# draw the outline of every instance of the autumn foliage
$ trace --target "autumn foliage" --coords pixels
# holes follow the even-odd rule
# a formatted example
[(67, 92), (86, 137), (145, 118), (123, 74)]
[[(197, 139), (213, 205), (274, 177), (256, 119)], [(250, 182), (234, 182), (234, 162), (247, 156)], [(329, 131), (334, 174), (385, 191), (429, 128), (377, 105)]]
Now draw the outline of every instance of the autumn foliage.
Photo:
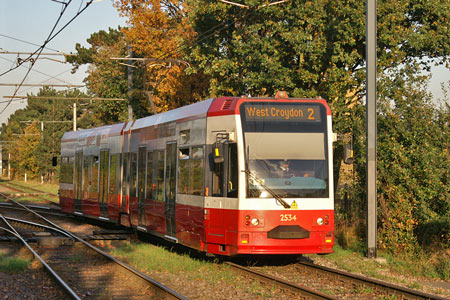
[(185, 59), (185, 43), (193, 39), (195, 35), (192, 27), (188, 24), (183, 5), (183, 1), (169, 0), (162, 1), (152, 0), (143, 1), (133, 0), (122, 0), (114, 2), (121, 15), (127, 18), (129, 27), (123, 29), (127, 42), (131, 46), (134, 57), (148, 58), (141, 67), (145, 69), (144, 81), (142, 89), (148, 100), (148, 112), (155, 113), (150, 106), (152, 100), (157, 113), (163, 111), (200, 100), (205, 97), (208, 84), (201, 73), (188, 76), (185, 71), (189, 64)]

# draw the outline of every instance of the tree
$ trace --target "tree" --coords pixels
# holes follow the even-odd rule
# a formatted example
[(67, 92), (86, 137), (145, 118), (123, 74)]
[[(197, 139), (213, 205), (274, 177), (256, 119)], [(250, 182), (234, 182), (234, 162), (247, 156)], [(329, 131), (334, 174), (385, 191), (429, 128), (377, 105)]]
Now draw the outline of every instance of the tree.
[[(196, 5), (198, 1), (186, 0), (192, 26), (197, 35), (191, 56), (200, 70), (210, 77), (210, 91), (212, 95), (240, 95), (244, 94), (273, 96), (277, 90), (285, 90), (292, 97), (314, 97), (320, 95), (329, 101), (333, 115), (333, 130), (339, 134), (353, 134), (355, 143), (357, 179), (356, 190), (350, 197), (356, 204), (355, 212), (363, 212), (365, 195), (361, 187), (365, 187), (365, 113), (364, 108), (365, 84), (365, 1), (320, 0), (316, 1), (294, 0), (268, 5), (272, 1), (242, 0), (232, 1), (242, 6), (233, 5), (219, 1), (206, 1), (201, 5)], [(379, 186), (380, 203), (385, 203), (386, 210), (380, 219), (381, 244), (390, 250), (413, 249), (417, 244), (419, 224), (423, 224), (438, 212), (448, 214), (447, 203), (442, 197), (448, 197), (448, 193), (437, 195), (442, 183), (448, 183), (448, 168), (431, 160), (435, 159), (447, 164), (437, 142), (428, 139), (440, 132), (439, 139), (449, 138), (441, 134), (445, 128), (438, 129), (427, 124), (433, 121), (443, 123), (444, 111), (435, 111), (429, 104), (429, 96), (423, 90), (416, 63), (420, 64), (423, 70), (428, 71), (433, 62), (448, 65), (450, 54), (449, 26), (450, 14), (449, 0), (406, 0), (394, 1), (378, 1), (377, 22), (377, 51), (379, 75), (389, 74), (379, 86), (380, 100), (386, 105), (395, 101), (396, 110), (384, 111), (379, 117)], [(341, 148), (335, 146), (334, 158), (335, 170), (339, 170), (342, 159)], [(410, 117), (415, 108), (426, 116), (423, 122)], [(418, 138), (410, 139), (406, 145), (402, 139), (413, 133), (425, 137), (424, 142)], [(402, 159), (406, 155), (405, 160), (392, 165), (389, 161)], [(428, 165), (428, 171), (416, 171)], [(400, 242), (399, 247), (394, 244), (395, 238)], [(413, 149), (411, 156), (404, 153)], [(421, 207), (415, 206), (416, 198)], [(396, 214), (396, 220), (389, 219)], [(436, 204), (425, 205), (428, 201)], [(426, 135), (423, 130), (431, 130)], [(440, 206), (439, 211), (433, 205)]]
[[(92, 47), (86, 48), (77, 43), (75, 47), (78, 55), (67, 56), (67, 61), (74, 65), (74, 71), (83, 65), (89, 64), (88, 75), (84, 81), (88, 85), (89, 95), (104, 98), (127, 98), (127, 78), (126, 67), (120, 65), (115, 61), (111, 60), (112, 57), (124, 57), (126, 54), (126, 45), (123, 34), (118, 30), (110, 28), (108, 32), (101, 30), (93, 34), (86, 40)], [(92, 116), (92, 120), (97, 124), (107, 124), (116, 123), (127, 119), (127, 107), (125, 101), (102, 101), (95, 104), (95, 115)]]
[[(286, 90), (291, 97), (312, 97), (320, 95), (330, 101), (336, 122), (335, 127), (339, 133), (347, 133), (351, 131), (351, 123), (348, 119), (350, 107), (349, 103), (355, 100), (362, 100), (365, 92), (365, 6), (363, 1), (320, 0), (316, 1), (294, 0), (272, 5), (261, 5), (261, 1), (251, 0), (235, 1), (249, 7), (244, 8), (217, 1), (206, 1), (201, 5), (196, 5), (197, 1), (187, 0), (186, 4), (190, 9), (189, 17), (198, 36), (191, 57), (205, 73), (211, 77), (210, 93), (214, 95), (240, 95), (244, 94), (273, 96), (277, 90)], [(423, 59), (424, 65), (429, 66), (429, 61), (425, 58), (437, 58), (440, 63), (448, 62), (450, 51), (449, 32), (450, 6), (448, 0), (421, 1), (417, 0), (402, 0), (378, 2), (378, 67), (380, 71), (392, 69), (404, 64), (409, 64), (417, 59)]]
[[(52, 166), (52, 157), (59, 156), (60, 148), (60, 141), (64, 132), (72, 130), (73, 114), (73, 100), (64, 100), (65, 97), (78, 97), (83, 98), (88, 96), (77, 90), (64, 91), (60, 92), (48, 87), (42, 87), (37, 95), (40, 98), (34, 98), (35, 95), (31, 94), (27, 100), (27, 107), (17, 111), (9, 117), (8, 125), (3, 125), (1, 136), (2, 140), (9, 142), (7, 148), (8, 152), (11, 153), (11, 165), (13, 169), (13, 177), (18, 176), (22, 176), (26, 171), (30, 178), (43, 175), (46, 180), (53, 180), (59, 169)], [(85, 128), (92, 127), (98, 125), (92, 117), (92, 112), (95, 107), (89, 101), (81, 100), (78, 103), (77, 117), (79, 125)], [(44, 98), (49, 96), (49, 100)]]
[[(450, 156), (448, 152), (450, 137), (449, 123), (450, 111), (448, 104), (437, 107), (433, 100), (432, 95), (427, 91), (428, 77), (420, 74), (420, 68), (416, 65), (407, 65), (399, 70), (386, 73), (380, 78), (378, 98), (377, 170), (378, 218), (378, 244), (380, 248), (396, 253), (417, 251), (419, 246), (430, 247), (450, 248), (450, 168)], [(365, 138), (364, 125), (360, 124), (354, 137), (356, 158), (355, 163), (358, 175), (351, 198), (356, 207), (364, 207), (365, 165)], [(353, 209), (353, 219), (364, 219), (363, 210)], [(360, 109), (361, 119), (365, 112)]]
[(36, 157), (35, 152), (39, 144), (40, 134), (39, 130), (37, 126), (37, 122), (33, 122), (33, 123), (25, 127), (24, 133), (17, 138), (17, 142), (12, 147), (12, 153), (15, 154), (11, 156), (12, 164), (16, 169), (17, 175), (22, 174), (27, 174), (27, 177), (31, 179), (37, 177), (39, 172), (39, 167), (36, 161)]
[(144, 64), (141, 68), (143, 81), (138, 88), (139, 92), (134, 96), (141, 98), (141, 106), (146, 108), (147, 114), (155, 112), (151, 107), (153, 103), (157, 113), (204, 99), (207, 94), (208, 82), (202, 72), (186, 73), (190, 64), (186, 59), (186, 50), (185, 43), (193, 38), (194, 33), (187, 22), (186, 11), (183, 1), (177, 0), (149, 0), (145, 1), (129, 0), (119, 0), (114, 2), (122, 16), (127, 17), (129, 27), (123, 29), (127, 41), (132, 48), (134, 57), (153, 58), (151, 62)]

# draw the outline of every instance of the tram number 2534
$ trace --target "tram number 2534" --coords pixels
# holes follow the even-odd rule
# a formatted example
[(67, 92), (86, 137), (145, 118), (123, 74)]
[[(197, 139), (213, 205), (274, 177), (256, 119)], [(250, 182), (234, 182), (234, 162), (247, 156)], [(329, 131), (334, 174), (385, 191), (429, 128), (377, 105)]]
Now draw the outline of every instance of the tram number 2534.
[(285, 222), (296, 221), (297, 219), (296, 215), (294, 214), (281, 214), (280, 216), (280, 220), (281, 222)]

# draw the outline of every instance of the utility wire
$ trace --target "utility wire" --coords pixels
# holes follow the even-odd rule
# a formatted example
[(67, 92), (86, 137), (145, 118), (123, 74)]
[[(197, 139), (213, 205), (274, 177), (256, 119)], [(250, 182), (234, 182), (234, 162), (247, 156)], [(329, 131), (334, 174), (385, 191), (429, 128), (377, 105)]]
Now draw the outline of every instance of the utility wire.
[[(53, 33), (55, 30), (61, 18), (68, 6), (71, 2), (73, 0), (70, 0), (66, 3), (64, 3), (64, 6), (54, 26), (43, 45), (36, 51), (34, 52), (36, 53), (38, 52), (36, 59), (32, 63), (30, 67), (19, 86), (16, 89), (12, 97), (16, 96), (16, 95), (18, 91), (30, 72), (34, 65), (38, 57), (39, 57), (43, 50), (46, 45), (60, 33), (82, 13), (88, 8), (93, 1), (94, 0), (91, 0), (87, 2), (84, 8), (78, 11), (78, 13), (71, 19), (59, 30), (54, 34)], [(8, 102), (8, 104), (1, 110), (0, 114), (3, 113), (10, 104), (12, 99)], [(2, 75), (4, 74), (0, 74), (0, 76)]]
[[(35, 46), (41, 47), (42, 46), (31, 42), (26, 41), (16, 38), (6, 35), (0, 33), (0, 36), (8, 38), (14, 40), (18, 41)], [(47, 49), (57, 52), (61, 52), (61, 51), (47, 47), (43, 47), (46, 49)]]
[[(46, 73), (33, 69), (33, 71), (48, 77), (50, 77), (44, 81), (43, 82), (47, 81), (51, 79), (55, 79), (62, 82), (70, 84), (70, 83), (58, 78), (55, 78), (58, 76), (69, 71), (71, 71), (71, 69), (65, 71), (59, 74), (54, 76), (46, 74)], [(15, 64), (16, 62), (12, 60), (7, 59), (3, 57), (0, 57), (0, 59), (2, 59), (11, 62)], [(27, 67), (23, 66), (21, 66), (25, 68)], [(26, 91), (25, 89), (24, 91)]]
[[(16, 69), (20, 66), (26, 62), (31, 61), (31, 67), (29, 68), (32, 68), (35, 62), (42, 52), (45, 47), (48, 43), (50, 38), (66, 10), (68, 6), (72, 0), (71, 0), (67, 3), (64, 3), (65, 6), (63, 8), (57, 20), (47, 38), (41, 46), (27, 57), (18, 64), (14, 67), (9, 70), (4, 72), (0, 74), (0, 77)], [(36, 59), (35, 58), (33, 62), (31, 59), (36, 53), (38, 53)], [(25, 78), (28, 74), (28, 72), (26, 76), (25, 74)]]

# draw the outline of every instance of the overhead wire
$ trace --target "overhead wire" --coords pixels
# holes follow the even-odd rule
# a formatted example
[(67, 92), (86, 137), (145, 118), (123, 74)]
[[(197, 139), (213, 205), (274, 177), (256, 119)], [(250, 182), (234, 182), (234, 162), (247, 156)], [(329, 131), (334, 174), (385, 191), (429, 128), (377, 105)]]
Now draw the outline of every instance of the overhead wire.
[[(0, 114), (3, 113), (10, 104), (12, 99), (15, 97), (18, 91), (26, 79), (28, 75), (33, 67), (36, 61), (39, 57), (43, 50), (46, 45), (60, 33), (82, 13), (88, 8), (93, 1), (93, 0), (88, 1), (83, 9), (79, 10), (76, 15), (72, 18), (61, 28), (55, 33), (53, 34), (58, 24), (67, 8), (72, 1), (73, 0), (69, 0), (66, 4), (64, 1), (64, 7), (63, 7), (59, 16), (56, 22), (47, 38), (41, 47), (33, 53), (38, 53), (35, 60), (33, 60), (29, 69), (25, 75), (23, 79), (19, 85), (15, 90), (14, 95), (13, 93), (13, 98), (9, 100), (8, 104), (0, 111)], [(29, 56), (31, 57), (33, 54)], [(4, 74), (0, 74), (0, 76), (2, 75)]]
[[(53, 76), (37, 70), (35, 69), (33, 69), (33, 71), (45, 76), (50, 77), (46, 80), (42, 82), (44, 82), (51, 79), (55, 79), (62, 82), (69, 84), (71, 84), (70, 83), (64, 80), (55, 77), (60, 76), (58, 75)], [(12, 60), (7, 59), (3, 57), (0, 57), (0, 59), (2, 59), (11, 62), (15, 64), (16, 62)], [(68, 69), (70, 70), (67, 70), (62, 73), (61, 74), (65, 73), (72, 70), (73, 69)], [(21, 66), (25, 68), (27, 67), (23, 66)], [(24, 91), (26, 91), (25, 89)]]
[[(14, 40), (18, 41), (31, 45), (40, 47), (42, 45), (40, 45), (27, 41), (16, 38), (3, 34), (0, 33), (0, 36), (8, 38)], [(57, 52), (61, 52), (61, 51), (48, 47), (43, 47), (46, 49)]]

